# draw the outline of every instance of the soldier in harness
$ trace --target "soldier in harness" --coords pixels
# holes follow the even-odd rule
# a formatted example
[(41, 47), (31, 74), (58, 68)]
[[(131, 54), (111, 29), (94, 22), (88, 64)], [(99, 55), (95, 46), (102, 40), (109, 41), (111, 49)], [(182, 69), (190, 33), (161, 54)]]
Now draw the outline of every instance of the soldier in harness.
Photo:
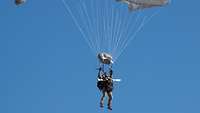
[(111, 68), (110, 67), (109, 73), (107, 76), (106, 72), (103, 71), (102, 68), (99, 68), (98, 77), (97, 86), (102, 93), (102, 96), (100, 100), (100, 107), (104, 107), (104, 98), (107, 93), (108, 99), (108, 109), (111, 110), (112, 110), (112, 105), (111, 107), (112, 102), (112, 98), (113, 84), (112, 76), (113, 72)]

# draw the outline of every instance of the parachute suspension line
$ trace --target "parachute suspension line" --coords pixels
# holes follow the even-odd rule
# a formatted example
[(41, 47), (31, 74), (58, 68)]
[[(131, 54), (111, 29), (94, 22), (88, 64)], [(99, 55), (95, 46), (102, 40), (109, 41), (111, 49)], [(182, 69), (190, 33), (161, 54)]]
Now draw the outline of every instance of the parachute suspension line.
[(94, 28), (95, 24), (94, 21), (93, 23), (94, 19), (93, 15), (90, 15), (89, 11), (91, 10), (88, 10), (92, 8), (92, 4), (91, 6), (92, 2), (91, 1), (88, 5), (87, 7), (85, 3), (84, 4), (83, 2), (86, 13), (86, 17), (87, 16), (89, 21), (90, 29), (89, 28), (91, 36), (89, 37), (91, 40), (95, 48), (95, 53), (97, 50), (97, 41), (93, 39), (97, 39), (95, 38), (97, 35), (93, 33), (95, 33), (95, 29)]
[(85, 14), (86, 16), (83, 6), (84, 8), (83, 4), (80, 3), (80, 7), (78, 7), (77, 11), (79, 12), (77, 12), (79, 15), (80, 16), (76, 18), (79, 19), (81, 22), (81, 20), (83, 21), (78, 24), (82, 25), (83, 29), (84, 27), (84, 31), (87, 35), (87, 38), (86, 38), (94, 50), (94, 46), (91, 39), (90, 38), (91, 34), (90, 33), (90, 28), (89, 21), (86, 17), (85, 19)]
[[(92, 37), (95, 39), (93, 40), (96, 40), (97, 51), (96, 52), (102, 51), (101, 50), (101, 40), (100, 40), (102, 36), (102, 33), (100, 21), (102, 19), (98, 18), (102, 16), (100, 16), (101, 14), (99, 12), (100, 9), (98, 7), (98, 2), (96, 2), (96, 3), (92, 0), (93, 3), (90, 4), (94, 4), (90, 6), (95, 8), (91, 8), (94, 9), (91, 11), (93, 11), (92, 15), (94, 16), (92, 17), (96, 17), (94, 19), (95, 21), (93, 27), (94, 30), (95, 28), (96, 37)], [(97, 52), (96, 54), (98, 54)]]
[(97, 5), (95, 9), (97, 10), (96, 13), (97, 14), (98, 14), (99, 21), (96, 22), (99, 23), (99, 26), (97, 26), (99, 33), (100, 31), (101, 37), (98, 38), (100, 39), (98, 39), (101, 46), (99, 47), (101, 48), (99, 52), (101, 51), (101, 52), (105, 51), (109, 53), (110, 53), (112, 47), (110, 46), (114, 45), (112, 43), (112, 33), (113, 35), (112, 29), (113, 31), (112, 25), (113, 27), (112, 20), (114, 19), (113, 15), (114, 13), (113, 9), (113, 4), (111, 2), (107, 1), (100, 1), (100, 3), (97, 2)]
[(143, 19), (143, 20), (140, 24), (138, 28), (134, 31), (134, 35), (133, 38), (131, 37), (128, 39), (124, 40), (124, 41), (120, 49), (120, 52), (119, 50), (116, 56), (116, 58), (118, 58), (124, 50), (130, 41), (134, 39), (136, 35), (141, 29), (143, 25), (145, 19)]
[(98, 20), (97, 22), (99, 26), (95, 27), (99, 30), (97, 30), (99, 33), (99, 38), (98, 36), (99, 43), (99, 47), (100, 47), (98, 52), (102, 52), (104, 48), (101, 46), (105, 44), (103, 43), (104, 41), (104, 29), (103, 28), (104, 24), (103, 21), (104, 23), (102, 10), (103, 9), (99, 8), (100, 3), (96, 2), (96, 6), (94, 10), (96, 9), (96, 12)]
[(114, 50), (116, 49), (113, 49), (118, 47), (118, 43), (121, 38), (122, 32), (123, 29), (124, 31), (123, 26), (123, 21), (119, 18), (122, 17), (121, 13), (116, 13), (115, 24), (115, 28), (114, 29), (116, 30), (112, 31), (115, 33), (113, 37), (112, 36), (113, 40), (113, 43), (112, 41), (113, 45), (112, 50), (112, 55), (115, 56), (114, 54)]
[[(96, 27), (94, 27), (95, 31), (94, 33), (96, 33), (96, 40), (97, 44), (96, 42), (97, 46), (96, 44), (97, 48), (97, 51), (96, 52), (102, 51), (101, 50), (100, 44), (101, 46), (100, 42), (101, 34), (100, 36), (101, 33), (99, 29), (100, 25), (99, 20), (100, 22), (99, 17), (99, 12), (98, 14), (99, 10), (98, 8), (95, 10), (97, 11), (91, 10), (93, 11), (94, 19), (94, 26), (96, 22)], [(92, 0), (91, 5), (91, 7), (97, 7), (97, 2), (96, 5), (93, 0)], [(96, 54), (98, 54), (97, 52)]]
[(114, 38), (115, 39), (113, 35), (116, 35), (114, 34), (115, 32), (113, 31), (117, 31), (114, 29), (118, 28), (116, 26), (116, 20), (115, 22), (116, 19), (114, 13), (115, 15), (114, 9), (113, 11), (114, 7), (113, 9), (114, 6), (110, 6), (110, 11), (108, 8), (108, 12), (109, 10), (111, 15), (109, 15), (111, 16), (107, 18), (111, 18), (107, 20), (111, 20), (109, 22), (109, 30), (110, 28), (109, 33), (109, 41), (108, 39), (109, 44), (108, 42), (109, 48), (108, 46), (109, 50), (109, 53), (112, 54), (111, 51), (112, 53), (113, 43)]
[(98, 41), (96, 40), (97, 38), (95, 37), (98, 37), (98, 34), (95, 26), (98, 26), (96, 25), (95, 24), (95, 19), (96, 21), (95, 15), (93, 15), (93, 10), (89, 10), (93, 8), (91, 7), (94, 7), (94, 4), (91, 0), (89, 4), (88, 2), (88, 6), (85, 4), (84, 6), (86, 10), (87, 8), (86, 12), (87, 10), (87, 15), (86, 15), (88, 19), (90, 22), (90, 30), (89, 28), (91, 36), (89, 37), (91, 40), (95, 48), (95, 54), (96, 56), (96, 52), (98, 51)]
[(109, 21), (111, 20), (110, 13), (112, 8), (110, 7), (112, 7), (109, 1), (105, 1), (104, 4), (105, 7), (103, 8), (104, 12), (103, 10), (104, 14), (104, 17), (103, 15), (104, 19), (104, 25), (105, 37), (105, 41), (104, 42), (106, 43), (105, 47), (105, 51), (109, 52), (110, 54), (111, 44), (111, 40), (110, 33), (111, 35), (110, 28), (111, 30), (110, 25), (111, 22)]
[(119, 34), (120, 34), (120, 25), (122, 24), (120, 20), (120, 16), (118, 12), (117, 14), (117, 10), (115, 10), (115, 8), (114, 4), (110, 3), (113, 5), (109, 7), (111, 8), (110, 11), (110, 16), (111, 14), (110, 21), (110, 36), (109, 40), (110, 38), (109, 47), (109, 51), (112, 56), (114, 56), (113, 52), (113, 48), (116, 46), (115, 43)]
[[(115, 57), (114, 59), (116, 60), (116, 58), (117, 52), (121, 50), (124, 45), (124, 40), (127, 40), (129, 38), (127, 34), (130, 32), (135, 32), (134, 28), (135, 28), (136, 25), (134, 24), (137, 23), (138, 17), (139, 19), (139, 14), (134, 14), (132, 17), (132, 15), (129, 17), (125, 18), (126, 17), (125, 14), (121, 16), (123, 17), (121, 20), (123, 23), (122, 25), (124, 26), (120, 26), (121, 34), (118, 36), (115, 48), (113, 48), (113, 53)], [(134, 20), (133, 24), (131, 24), (132, 21), (130, 20)], [(121, 13), (123, 14), (122, 11)]]
[(104, 19), (105, 23), (104, 21), (104, 26), (105, 30), (104, 28), (105, 32), (105, 39), (106, 45), (105, 45), (107, 53), (108, 52), (110, 52), (110, 47), (109, 49), (110, 45), (109, 44), (111, 40), (109, 39), (112, 39), (108, 36), (110, 35), (109, 30), (109, 25), (110, 21), (109, 12), (111, 11), (109, 7), (110, 4), (108, 2), (107, 4), (105, 0), (105, 4), (104, 13), (105, 11), (104, 15)]
[(152, 18), (160, 12), (158, 11), (155, 12), (149, 16), (145, 16), (137, 29), (130, 37), (129, 35), (130, 38), (129, 39), (125, 44), (121, 50), (122, 51), (119, 51), (118, 55), (116, 57), (118, 58), (129, 44), (130, 42), (136, 38), (137, 34), (138, 33), (139, 33), (144, 26), (149, 23), (149, 20), (150, 22)]
[(66, 0), (61, 0), (66, 10), (68, 11), (72, 18), (75, 24), (81, 33), (85, 40), (88, 44), (92, 51), (93, 52), (95, 52), (94, 48), (91, 44), (89, 40), (88, 41), (87, 36), (80, 24), (78, 22), (76, 18), (73, 14), (70, 7), (69, 6), (65, 1)]
[(109, 3), (106, 3), (107, 5), (105, 9), (105, 12), (108, 12), (104, 14), (107, 14), (104, 16), (108, 18), (105, 19), (107, 20), (106, 23), (106, 40), (108, 40), (107, 43), (107, 51), (110, 52), (111, 50), (111, 45), (110, 47), (111, 43), (110, 33), (111, 35), (110, 28), (110, 19), (111, 21), (110, 13), (112, 8), (110, 7), (112, 7), (110, 3), (109, 5), (110, 2), (108, 0)]
[(114, 52), (115, 49), (113, 49), (118, 47), (118, 43), (119, 41), (122, 37), (121, 38), (122, 34), (122, 30), (126, 30), (123, 28), (123, 23), (122, 19), (121, 19), (123, 15), (119, 12), (120, 13), (115, 13), (115, 17), (114, 21), (113, 25), (114, 24), (113, 32), (114, 34), (112, 38), (113, 41), (112, 42), (113, 47), (112, 48), (112, 53), (113, 57), (115, 57)]
[[(100, 9), (103, 11), (101, 11), (102, 17), (101, 16), (102, 20), (103, 25), (102, 23), (103, 27), (102, 25), (103, 34), (104, 34), (102, 38), (103, 38), (103, 47), (102, 47), (104, 50), (105, 52), (107, 48), (106, 46), (107, 46), (106, 42), (107, 44), (106, 35), (106, 20), (105, 13), (106, 13), (104, 8)], [(102, 2), (103, 2), (103, 1), (102, 0)], [(105, 5), (105, 4), (104, 3), (104, 5)]]
[[(113, 50), (112, 51), (116, 50), (114, 48), (118, 48), (118, 42), (120, 41), (121, 37), (122, 34), (121, 34), (123, 30), (125, 30), (123, 27), (123, 20), (121, 19), (123, 15), (121, 13), (117, 13), (119, 14), (115, 16), (117, 16), (116, 19), (116, 25), (117, 23), (116, 30), (114, 32), (116, 33), (114, 37), (113, 36), (114, 40), (113, 44)], [(114, 53), (113, 51), (113, 56), (115, 56)]]
[(83, 17), (86, 17), (82, 19), (84, 20), (82, 21), (86, 21), (87, 22), (86, 27), (87, 25), (87, 30), (86, 30), (88, 33), (88, 38), (91, 42), (91, 45), (93, 45), (93, 49), (95, 49), (95, 54), (97, 50), (97, 49), (95, 45), (96, 45), (95, 40), (94, 40), (96, 36), (94, 35), (94, 31), (93, 26), (95, 25), (92, 25), (92, 19), (91, 15), (90, 17), (88, 13), (89, 9), (88, 11), (87, 7), (84, 2), (82, 2), (83, 6), (82, 10), (84, 13)]
[(90, 3), (90, 9), (94, 9), (95, 10), (91, 10), (91, 19), (93, 22), (92, 27), (94, 36), (92, 37), (91, 37), (94, 41), (94, 45), (96, 45), (96, 54), (98, 54), (98, 50), (99, 52), (101, 48), (100, 45), (99, 40), (101, 36), (99, 35), (101, 34), (99, 28), (99, 20), (100, 22), (98, 15), (97, 16), (98, 12), (97, 14), (98, 10), (98, 7), (97, 9), (98, 3), (96, 2), (95, 4), (94, 0), (91, 0)]
[[(120, 14), (124, 14), (125, 15), (121, 15), (121, 20), (123, 23), (121, 27), (120, 28), (121, 31), (119, 32), (121, 33), (119, 37), (118, 36), (117, 41), (115, 45), (116, 45), (114, 49), (113, 47), (113, 53), (115, 58), (114, 58), (116, 61), (116, 55), (118, 51), (120, 51), (123, 45), (123, 41), (129, 38), (128, 36), (127, 38), (127, 34), (130, 32), (134, 32), (134, 30), (132, 28), (136, 26), (133, 24), (131, 24), (132, 20), (134, 20), (136, 18), (134, 13), (134, 15), (131, 15), (131, 14), (127, 16), (127, 13), (125, 13), (121, 11)], [(138, 16), (137, 14), (136, 16)]]
[[(111, 33), (112, 35), (111, 28), (111, 23), (112, 17), (111, 18), (112, 15), (112, 5), (113, 4), (108, 4), (108, 8), (109, 6), (110, 5), (110, 8), (106, 9), (109, 10), (110, 9), (109, 13), (107, 10), (107, 17), (111, 19), (107, 19), (109, 20), (107, 24), (107, 30), (108, 28), (107, 34), (108, 34), (107, 38), (109, 39), (108, 42), (108, 48), (109, 54), (110, 54), (112, 47), (111, 49), (112, 40)], [(109, 16), (110, 14), (111, 16)]]
[(110, 44), (109, 42), (110, 48), (110, 53), (111, 51), (110, 55), (111, 53), (113, 57), (113, 53), (112, 53), (114, 46), (112, 43), (113, 43), (115, 38), (114, 37), (114, 30), (116, 27), (115, 26), (117, 25), (115, 19), (114, 20), (115, 16), (114, 13), (115, 15), (114, 6), (110, 6), (113, 7), (111, 9), (111, 13), (110, 26)]
[(138, 28), (138, 24), (141, 24), (139, 20), (141, 20), (140, 15), (141, 17), (141, 13), (136, 13), (133, 17), (129, 17), (130, 20), (134, 20), (132, 24), (129, 22), (132, 22), (128, 20), (128, 21), (126, 28), (127, 32), (128, 31), (124, 36), (125, 38), (121, 41), (119, 42), (121, 42), (119, 46), (116, 47), (119, 47), (115, 49), (117, 50), (115, 54), (117, 60), (118, 57), (117, 57), (120, 51), (124, 51), (122, 50), (125, 45), (128, 39), (129, 41), (130, 38), (128, 34), (133, 33), (131, 32), (135, 33), (137, 28)]

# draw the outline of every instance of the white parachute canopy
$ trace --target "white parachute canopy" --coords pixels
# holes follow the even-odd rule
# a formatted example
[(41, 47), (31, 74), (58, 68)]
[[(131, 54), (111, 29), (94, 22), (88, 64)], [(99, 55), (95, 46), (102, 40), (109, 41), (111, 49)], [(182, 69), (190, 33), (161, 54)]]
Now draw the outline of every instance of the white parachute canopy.
[[(112, 62), (115, 62), (130, 42), (134, 39), (135, 39), (137, 33), (142, 29), (145, 24), (149, 22), (154, 15), (157, 14), (157, 9), (153, 8), (154, 10), (142, 10), (145, 6), (149, 6), (153, 7), (158, 5), (156, 1), (160, 1), (159, 7), (160, 6), (165, 4), (161, 4), (161, 1), (167, 1), (165, 0), (62, 0), (68, 14), (69, 13), (70, 14), (75, 24), (78, 28), (84, 38), (93, 52), (94, 52), (95, 56), (99, 54), (100, 53), (105, 53), (111, 56), (112, 60)], [(132, 10), (136, 8), (132, 6), (134, 5), (138, 5), (143, 8), (139, 8), (137, 11), (135, 11), (131, 12), (127, 10), (126, 5), (123, 4), (126, 3), (130, 5), (131, 5), (131, 9)], [(105, 57), (108, 58), (109, 60), (109, 57)]]
[(148, 8), (157, 7), (165, 6), (165, 5), (169, 4), (169, 0), (115, 0), (118, 2), (122, 2), (128, 4), (128, 7), (130, 11), (136, 11), (136, 10)]

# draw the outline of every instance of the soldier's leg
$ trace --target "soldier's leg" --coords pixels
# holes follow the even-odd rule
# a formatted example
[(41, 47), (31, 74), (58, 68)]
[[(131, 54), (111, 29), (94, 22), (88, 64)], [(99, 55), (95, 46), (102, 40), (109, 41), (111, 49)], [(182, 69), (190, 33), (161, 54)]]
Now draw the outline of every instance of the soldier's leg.
[(102, 91), (102, 96), (100, 102), (100, 107), (103, 107), (104, 99), (105, 95), (105, 91)]
[(110, 91), (111, 92), (107, 92), (108, 98), (108, 109), (112, 110), (112, 92)]

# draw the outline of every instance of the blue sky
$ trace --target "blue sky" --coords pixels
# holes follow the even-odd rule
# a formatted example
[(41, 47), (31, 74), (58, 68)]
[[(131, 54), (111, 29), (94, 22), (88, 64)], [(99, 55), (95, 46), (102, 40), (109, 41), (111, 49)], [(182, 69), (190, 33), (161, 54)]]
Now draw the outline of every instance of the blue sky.
[[(96, 85), (96, 70), (97, 64), (96, 59), (90, 51), (87, 45), (69, 15), (65, 15), (65, 10), (60, 0), (27, 0), (27, 3), (21, 7), (15, 7), (12, 0), (6, 1), (1, 0), (0, 3), (0, 113), (93, 113), (108, 112), (99, 108), (99, 99), (100, 95)], [(117, 84), (114, 92), (113, 113), (199, 113), (200, 111), (200, 52), (200, 18), (199, 7), (200, 1), (196, 0), (174, 0), (170, 6), (163, 8), (161, 12), (153, 18), (137, 36), (137, 37), (127, 48), (118, 60), (114, 67), (115, 76), (122, 78), (122, 82)]]

